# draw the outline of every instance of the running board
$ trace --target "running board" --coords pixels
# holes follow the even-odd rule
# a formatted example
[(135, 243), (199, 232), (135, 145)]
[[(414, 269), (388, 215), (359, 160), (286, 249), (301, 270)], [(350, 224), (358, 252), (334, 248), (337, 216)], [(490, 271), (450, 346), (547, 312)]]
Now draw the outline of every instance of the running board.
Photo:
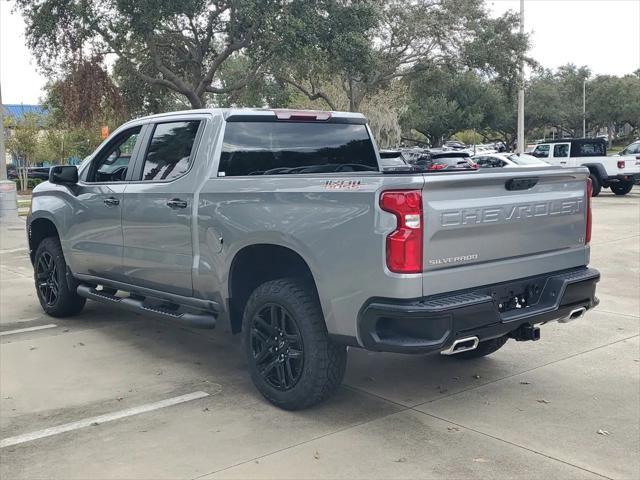
[(215, 328), (216, 322), (216, 318), (213, 313), (204, 312), (200, 313), (177, 312), (157, 306), (144, 305), (144, 298), (120, 297), (103, 292), (84, 284), (80, 284), (77, 288), (77, 294), (83, 297), (96, 301), (108, 304), (116, 305), (124, 309), (134, 312), (145, 314), (151, 314), (163, 318), (179, 322), (185, 325), (197, 328)]

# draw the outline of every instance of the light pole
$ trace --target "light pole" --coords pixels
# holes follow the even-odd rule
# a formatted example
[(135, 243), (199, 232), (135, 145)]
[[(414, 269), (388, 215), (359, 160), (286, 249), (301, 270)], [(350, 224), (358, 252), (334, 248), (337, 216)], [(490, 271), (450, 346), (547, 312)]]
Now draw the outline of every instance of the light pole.
[(586, 79), (584, 79), (583, 82), (583, 137), (585, 138), (587, 137), (586, 132)]
[[(524, 59), (521, 59), (519, 81), (518, 99), (517, 136), (517, 152), (521, 154), (525, 152), (524, 123)], [(524, 0), (520, 0), (520, 34), (524, 36)]]

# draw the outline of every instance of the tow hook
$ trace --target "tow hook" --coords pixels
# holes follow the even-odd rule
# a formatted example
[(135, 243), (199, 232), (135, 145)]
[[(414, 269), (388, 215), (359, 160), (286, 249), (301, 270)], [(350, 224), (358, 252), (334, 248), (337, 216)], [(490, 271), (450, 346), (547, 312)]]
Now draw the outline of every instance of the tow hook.
[(529, 324), (524, 324), (510, 334), (516, 341), (536, 341), (540, 339), (540, 328), (536, 326)]

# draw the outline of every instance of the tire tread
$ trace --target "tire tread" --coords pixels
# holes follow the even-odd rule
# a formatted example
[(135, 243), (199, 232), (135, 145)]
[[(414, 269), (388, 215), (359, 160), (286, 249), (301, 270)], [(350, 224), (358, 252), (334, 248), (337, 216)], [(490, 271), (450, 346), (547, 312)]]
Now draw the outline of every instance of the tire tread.
[(257, 287), (248, 300), (243, 317), (243, 335), (248, 362), (251, 362), (248, 335), (250, 328), (250, 315), (265, 297), (279, 297), (297, 306), (298, 310), (303, 312), (303, 318), (296, 318), (297, 323), (306, 323), (299, 328), (307, 328), (307, 338), (313, 338), (311, 346), (305, 343), (305, 371), (309, 360), (315, 366), (312, 377), (302, 389), (297, 388), (303, 380), (302, 377), (295, 387), (287, 392), (289, 398), (284, 399), (282, 393), (253, 379), (255, 384), (263, 396), (276, 405), (287, 410), (305, 409), (322, 402), (332, 395), (343, 380), (346, 364), (346, 347), (333, 342), (329, 337), (321, 310), (316, 298), (302, 281), (294, 278), (284, 278), (267, 282)]

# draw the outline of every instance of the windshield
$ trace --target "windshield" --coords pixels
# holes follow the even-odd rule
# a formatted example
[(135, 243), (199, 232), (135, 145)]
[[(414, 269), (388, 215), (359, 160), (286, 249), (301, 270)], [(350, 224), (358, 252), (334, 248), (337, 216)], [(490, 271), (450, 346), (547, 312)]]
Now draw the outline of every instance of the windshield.
[(364, 124), (304, 122), (251, 121), (227, 122), (224, 135), (223, 146), (218, 176), (268, 175), (365, 171), (379, 171), (377, 160), (372, 141)]

